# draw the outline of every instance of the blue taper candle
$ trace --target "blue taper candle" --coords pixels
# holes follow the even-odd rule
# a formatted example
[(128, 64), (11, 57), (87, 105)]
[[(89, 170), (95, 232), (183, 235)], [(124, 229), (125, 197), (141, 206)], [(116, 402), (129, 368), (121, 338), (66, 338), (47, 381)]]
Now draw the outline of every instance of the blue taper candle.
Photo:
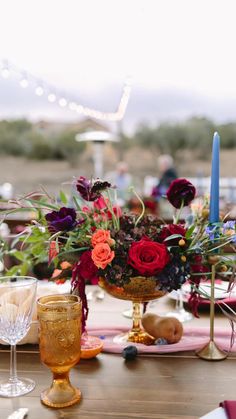
[(220, 143), (220, 139), (219, 135), (216, 131), (213, 136), (212, 155), (212, 159), (211, 178), (210, 201), (210, 206), (209, 221), (210, 223), (214, 223), (219, 222), (219, 165)]

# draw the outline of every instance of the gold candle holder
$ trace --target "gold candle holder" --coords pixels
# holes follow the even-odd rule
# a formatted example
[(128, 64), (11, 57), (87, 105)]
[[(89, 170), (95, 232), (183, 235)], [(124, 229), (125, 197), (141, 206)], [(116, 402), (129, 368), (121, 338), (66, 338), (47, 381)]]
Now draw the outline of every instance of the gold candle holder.
[(210, 305), (210, 339), (209, 341), (203, 348), (196, 352), (197, 356), (202, 359), (210, 361), (219, 361), (224, 359), (227, 357), (227, 353), (221, 350), (217, 345), (214, 340), (214, 329), (215, 307), (215, 297), (214, 299), (215, 291), (215, 274), (216, 270), (215, 268), (215, 264), (212, 264), (211, 271), (211, 284)]

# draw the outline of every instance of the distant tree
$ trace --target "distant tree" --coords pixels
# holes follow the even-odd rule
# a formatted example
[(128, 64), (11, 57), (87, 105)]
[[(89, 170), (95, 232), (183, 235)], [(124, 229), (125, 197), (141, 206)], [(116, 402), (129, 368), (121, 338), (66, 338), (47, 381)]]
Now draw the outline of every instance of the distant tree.
[(167, 153), (173, 155), (174, 157), (176, 153), (180, 148), (184, 148), (186, 145), (186, 136), (184, 127), (178, 124), (162, 123), (156, 130), (157, 143), (161, 153)]
[(86, 144), (85, 142), (78, 142), (74, 139), (78, 131), (71, 130), (67, 130), (62, 132), (59, 136), (55, 137), (53, 143), (53, 157), (56, 159), (63, 160), (67, 160), (71, 163), (70, 164), (74, 165), (78, 160), (79, 155), (85, 150)]
[(143, 124), (138, 127), (133, 137), (133, 140), (143, 147), (151, 147), (158, 150), (162, 153), (168, 153), (174, 156), (179, 149), (186, 148), (199, 149), (199, 151), (204, 157), (210, 149), (212, 141), (212, 137), (215, 129), (215, 126), (213, 122), (205, 118), (194, 117), (183, 123), (173, 123), (165, 122), (154, 128)]
[[(176, 123), (164, 122), (154, 127), (144, 124), (140, 124), (132, 136), (127, 136), (123, 131), (120, 124), (119, 138), (119, 142), (113, 144), (117, 150), (119, 159), (123, 160), (125, 151), (135, 145), (146, 148), (151, 149), (153, 154), (160, 153), (167, 153), (175, 156), (180, 149), (187, 148), (196, 150), (200, 158), (208, 158), (209, 154), (211, 150), (213, 134), (215, 130), (219, 131), (221, 138), (221, 148), (231, 148), (236, 147), (236, 122), (222, 124), (217, 127), (212, 121), (204, 117), (193, 117), (182, 123)], [(80, 154), (85, 150), (86, 142), (76, 142), (75, 135), (79, 132), (74, 129), (68, 129), (52, 135), (37, 130), (32, 123), (24, 119), (18, 120), (4, 120), (0, 121), (0, 153), (18, 156), (24, 156), (37, 159), (55, 159), (68, 160), (72, 165), (76, 163)]]
[(32, 131), (28, 136), (28, 146), (25, 150), (24, 156), (25, 155), (29, 158), (41, 160), (53, 159), (54, 158), (53, 149), (53, 145), (49, 138), (46, 137), (38, 132)]
[(3, 154), (8, 154), (17, 156), (26, 154), (28, 139), (29, 134), (32, 132), (32, 124), (25, 120), (20, 120), (8, 121), (4, 120), (0, 122), (0, 152)]
[(236, 147), (236, 123), (227, 123), (229, 124), (225, 124), (221, 125), (218, 127), (219, 133), (221, 137), (221, 146), (224, 148), (231, 148)]
[(133, 143), (139, 145), (143, 147), (147, 147), (158, 148), (158, 144), (156, 132), (156, 129), (152, 128), (145, 124), (140, 124), (135, 133), (133, 137)]
[(117, 150), (118, 154), (118, 159), (119, 161), (123, 161), (125, 156), (125, 152), (134, 145), (132, 139), (133, 138), (131, 138), (122, 132), (120, 132), (118, 136), (118, 141), (113, 143), (114, 148)]
[(194, 117), (186, 121), (185, 125), (186, 133), (186, 143), (188, 147), (194, 149), (198, 149), (202, 157), (206, 156), (206, 155), (211, 149), (213, 135), (216, 128), (213, 122), (203, 117)]

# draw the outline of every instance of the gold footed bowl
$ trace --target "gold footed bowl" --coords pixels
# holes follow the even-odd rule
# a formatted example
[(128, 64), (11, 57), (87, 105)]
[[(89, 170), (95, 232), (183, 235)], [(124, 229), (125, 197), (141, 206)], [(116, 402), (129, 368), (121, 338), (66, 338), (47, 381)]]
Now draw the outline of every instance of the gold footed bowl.
[(131, 330), (127, 333), (115, 336), (114, 341), (116, 343), (132, 342), (137, 343), (141, 343), (146, 345), (150, 345), (154, 343), (155, 339), (146, 332), (143, 329), (141, 325), (141, 311), (140, 304), (156, 299), (160, 298), (166, 294), (166, 291), (158, 290), (156, 280), (155, 278), (148, 278), (140, 276), (136, 277), (132, 277), (129, 282), (122, 287), (118, 287), (114, 285), (109, 284), (104, 278), (99, 278), (99, 286), (104, 289), (107, 293), (116, 298), (124, 300), (128, 300), (132, 301), (133, 305), (133, 309), (132, 320), (133, 324)]

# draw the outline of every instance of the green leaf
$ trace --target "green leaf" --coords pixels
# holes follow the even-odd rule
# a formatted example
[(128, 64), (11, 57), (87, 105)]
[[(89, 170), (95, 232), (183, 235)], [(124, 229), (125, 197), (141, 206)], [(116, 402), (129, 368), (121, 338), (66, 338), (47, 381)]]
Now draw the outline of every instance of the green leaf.
[(194, 231), (195, 227), (194, 225), (192, 226), (186, 231), (185, 238), (187, 239), (191, 239), (193, 231)]
[(179, 234), (174, 234), (169, 236), (163, 241), (168, 241), (176, 238), (180, 238), (180, 240), (183, 236)]
[(14, 266), (8, 270), (7, 271), (7, 275), (10, 276), (17, 275), (18, 273), (18, 276), (21, 271), (21, 265), (16, 265)]
[(38, 207), (48, 208), (49, 209), (58, 210), (59, 208), (59, 206), (54, 205), (47, 203), (49, 202), (45, 202), (38, 200), (40, 201), (29, 199), (27, 199), (27, 203), (28, 202), (33, 204), (33, 208), (30, 209), (33, 209), (38, 210)]
[(22, 263), (25, 259), (25, 253), (22, 251), (16, 250), (13, 252), (13, 256), (20, 261), (22, 261)]
[(30, 266), (27, 262), (28, 261), (24, 262), (21, 266), (21, 275), (24, 276), (28, 274)]
[(71, 252), (71, 254), (76, 252), (78, 253), (82, 251), (89, 250), (89, 247), (81, 247), (83, 248), (73, 249), (66, 251), (61, 252), (56, 256), (61, 257), (63, 255), (69, 255)]
[(77, 210), (81, 211), (81, 207), (80, 207), (78, 199), (74, 196), (73, 195), (73, 200), (75, 204)]
[(68, 201), (66, 196), (65, 193), (61, 190), (59, 194), (59, 197), (61, 201), (63, 204), (67, 204)]

